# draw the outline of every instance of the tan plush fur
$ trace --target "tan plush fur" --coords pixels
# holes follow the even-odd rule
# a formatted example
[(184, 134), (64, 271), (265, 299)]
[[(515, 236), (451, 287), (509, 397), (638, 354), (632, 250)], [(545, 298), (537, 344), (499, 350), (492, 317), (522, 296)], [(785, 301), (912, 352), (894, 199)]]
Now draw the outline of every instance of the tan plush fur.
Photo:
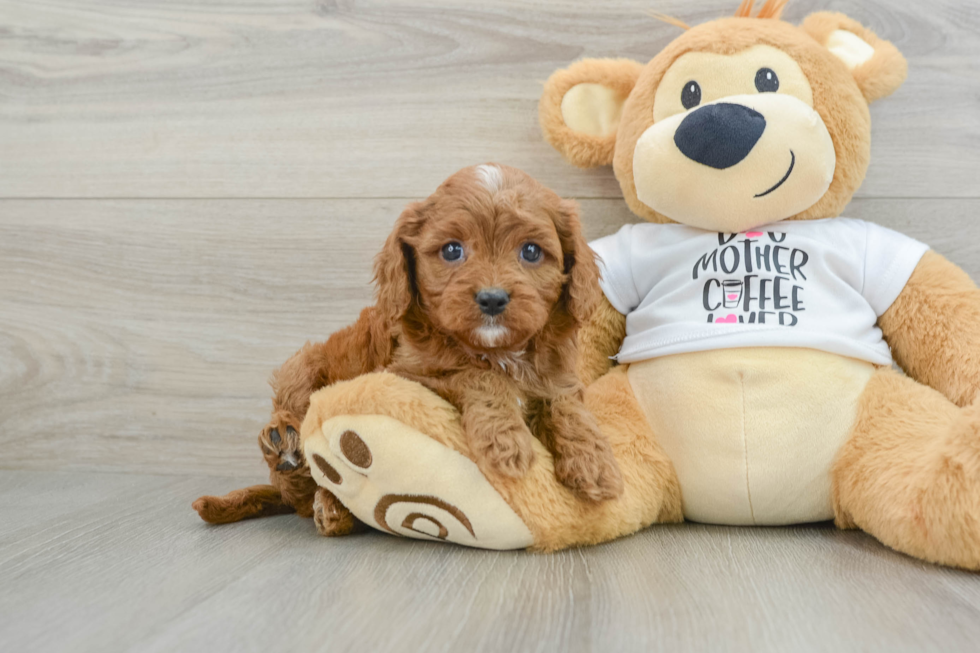
[(933, 562), (971, 569), (980, 569), (980, 409), (977, 404), (960, 409), (939, 392), (888, 369), (881, 369), (867, 386), (861, 398), (858, 418), (851, 437), (839, 454), (833, 473), (836, 520), (842, 528), (860, 527), (894, 549)]
[(980, 290), (965, 272), (938, 254), (930, 251), (925, 254), (902, 293), (879, 320), (879, 324), (898, 364), (908, 375), (937, 390), (958, 406), (966, 406), (980, 399)]
[[(625, 104), (615, 146), (614, 170), (630, 210), (651, 222), (668, 223), (673, 221), (649, 208), (638, 199), (633, 178), (633, 150), (641, 134), (653, 124), (653, 103), (660, 79), (672, 63), (683, 54), (695, 51), (728, 54), (759, 44), (772, 45), (792, 55), (807, 76), (813, 89), (814, 107), (828, 128), (837, 156), (837, 165), (830, 188), (816, 204), (789, 219), (816, 219), (839, 215), (864, 178), (870, 158), (870, 117), (867, 104), (855, 79), (841, 62), (799, 28), (778, 20), (761, 20), (754, 18), (727, 18), (693, 27), (675, 40), (645, 66)], [(595, 80), (594, 71), (603, 70), (603, 60), (585, 60), (553, 75), (546, 87), (540, 108), (546, 137), (564, 154), (592, 141), (586, 137), (576, 142), (576, 135), (550, 126), (560, 119), (560, 111), (556, 114), (553, 108), (560, 106), (561, 98), (554, 98), (560, 88)], [(880, 65), (873, 59), (858, 70)], [(583, 165), (578, 159), (568, 157), (573, 164)], [(621, 77), (616, 77), (616, 85), (622, 84)], [(622, 60), (615, 60), (620, 67), (625, 66)], [(594, 165), (607, 161), (596, 159)]]
[[(621, 465), (626, 491), (617, 498), (599, 503), (580, 500), (567, 488), (556, 482), (552, 458), (544, 452), (523, 478), (518, 479), (486, 470), (486, 474), (497, 490), (533, 533), (535, 550), (552, 550), (579, 545), (593, 544), (626, 535), (655, 522), (674, 522), (682, 520), (680, 494), (673, 467), (657, 444), (629, 387), (624, 368), (618, 368), (589, 387), (585, 397), (587, 407), (595, 414)], [(469, 439), (464, 434), (459, 414), (448, 404), (418, 384), (387, 373), (367, 375), (322, 389), (315, 394), (302, 429), (303, 435), (316, 433), (325, 421), (338, 415), (385, 415), (396, 419), (475, 461), (480, 460)]]
[[(377, 260), (378, 308), (396, 334), (398, 344), (388, 370), (432, 389), (462, 411), (462, 426), (480, 465), (517, 478), (526, 474), (534, 458), (530, 438), (537, 437), (554, 456), (556, 477), (584, 498), (601, 501), (622, 493), (622, 483), (614, 455), (582, 401), (584, 389), (575, 374), (577, 328), (593, 311), (599, 297), (598, 270), (592, 253), (582, 235), (576, 208), (518, 169), (492, 165), (464, 169), (447, 180), (426, 201), (410, 205), (400, 217)], [(499, 314), (491, 315), (479, 307), (479, 293), (491, 287), (510, 298)], [(531, 262), (520, 253), (528, 244), (537, 248), (539, 258)], [(457, 260), (448, 260), (443, 253), (448, 243), (461, 249)], [(492, 328), (491, 340), (483, 334)]]
[(546, 83), (539, 107), (539, 118), (545, 138), (572, 163), (579, 167), (588, 168), (611, 163), (616, 142), (615, 133), (603, 137), (578, 134), (565, 126), (561, 111), (562, 99), (569, 89), (578, 84), (589, 83), (600, 83), (614, 90), (622, 102), (629, 96), (643, 67), (637, 62), (627, 59), (614, 59), (602, 60), (588, 59), (576, 63), (567, 69), (553, 74)]
[(620, 345), (626, 334), (626, 318), (611, 305), (607, 298), (603, 295), (593, 313), (578, 333), (579, 349), (577, 372), (579, 378), (585, 385), (589, 385), (608, 371), (613, 365), (611, 357), (618, 353)]
[[(931, 251), (923, 257), (903, 292), (878, 322), (896, 360), (909, 377), (887, 370), (878, 370), (860, 397), (857, 422), (832, 471), (837, 523), (842, 527), (861, 527), (895, 549), (929, 560), (973, 569), (980, 567), (980, 341), (980, 292), (964, 272)], [(863, 179), (870, 157), (870, 119), (867, 104), (894, 92), (906, 78), (907, 64), (896, 48), (853, 20), (839, 14), (819, 13), (808, 17), (800, 28), (775, 20), (786, 3), (771, 1), (752, 19), (753, 0), (744, 0), (733, 18), (713, 21), (687, 30), (645, 66), (624, 104), (614, 152), (614, 168), (629, 207), (639, 216), (656, 223), (671, 221), (638, 201), (633, 181), (633, 150), (641, 134), (653, 124), (653, 105), (659, 81), (674, 61), (687, 52), (736, 53), (758, 44), (771, 45), (793, 56), (805, 74), (813, 91), (813, 105), (830, 132), (837, 158), (833, 179), (822, 199), (790, 219), (828, 218), (839, 215)], [(542, 123), (548, 139), (563, 154), (577, 149), (577, 134), (555, 128), (562, 97), (553, 97), (555, 87), (549, 84), (541, 101)], [(851, 32), (874, 49), (869, 59), (850, 68), (825, 47), (836, 30)], [(621, 339), (603, 318), (597, 327), (587, 327), (590, 348), (603, 352), (616, 350)], [(578, 83), (598, 81), (593, 74), (586, 79), (580, 72), (602, 70), (601, 61), (580, 62), (554, 75), (566, 89)], [(598, 360), (583, 352), (583, 361)]]
[(825, 44), (834, 30), (844, 30), (855, 34), (875, 49), (875, 56), (851, 72), (855, 81), (868, 103), (887, 96), (899, 88), (907, 77), (907, 62), (895, 46), (889, 42), (879, 38), (876, 34), (843, 14), (827, 12), (820, 12), (809, 15), (800, 27), (821, 44)]

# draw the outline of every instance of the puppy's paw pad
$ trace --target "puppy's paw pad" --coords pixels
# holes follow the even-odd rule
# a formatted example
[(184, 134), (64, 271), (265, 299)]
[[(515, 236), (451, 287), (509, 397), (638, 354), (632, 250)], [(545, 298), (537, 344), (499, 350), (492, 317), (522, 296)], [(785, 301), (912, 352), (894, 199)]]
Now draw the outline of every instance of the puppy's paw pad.
[(261, 433), (259, 439), (260, 448), (270, 467), (276, 471), (283, 472), (290, 472), (302, 467), (304, 463), (300, 448), (300, 438), (297, 430), (291, 425), (282, 423), (278, 420), (273, 420)]

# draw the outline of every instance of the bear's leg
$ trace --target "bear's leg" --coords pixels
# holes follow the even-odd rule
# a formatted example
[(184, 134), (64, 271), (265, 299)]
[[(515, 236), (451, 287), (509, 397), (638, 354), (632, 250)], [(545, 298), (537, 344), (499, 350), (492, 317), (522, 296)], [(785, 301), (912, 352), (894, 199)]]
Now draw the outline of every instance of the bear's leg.
[(841, 528), (859, 527), (894, 549), (931, 562), (970, 569), (980, 569), (980, 405), (959, 408), (938, 392), (890, 369), (881, 369), (872, 377), (861, 397), (854, 430), (836, 459), (832, 473), (836, 520)]
[(679, 522), (683, 520), (680, 486), (673, 465), (657, 441), (635, 396), (627, 376), (627, 365), (614, 368), (589, 386), (585, 393), (585, 407), (591, 411), (607, 439), (620, 468), (624, 490), (617, 498), (597, 503), (579, 500), (569, 501), (569, 493), (556, 481), (550, 456), (536, 471), (545, 472), (539, 483), (514, 484), (510, 501), (523, 507), (522, 515), (527, 521), (548, 526), (536, 532), (535, 549), (554, 550), (576, 545), (596, 544), (629, 534), (655, 523)]
[(615, 370), (588, 389), (586, 399), (613, 448), (623, 473), (625, 492), (617, 499), (598, 503), (579, 500), (556, 479), (550, 454), (535, 440), (536, 461), (526, 475), (520, 478), (481, 473), (463, 435), (456, 409), (420, 385), (386, 373), (371, 374), (330, 386), (314, 394), (302, 429), (303, 447), (315, 481), (332, 493), (361, 520), (379, 530), (410, 537), (450, 541), (471, 546), (501, 549), (530, 547), (541, 551), (604, 541), (625, 535), (656, 521), (680, 521), (680, 494), (673, 468), (653, 438), (622, 369)]

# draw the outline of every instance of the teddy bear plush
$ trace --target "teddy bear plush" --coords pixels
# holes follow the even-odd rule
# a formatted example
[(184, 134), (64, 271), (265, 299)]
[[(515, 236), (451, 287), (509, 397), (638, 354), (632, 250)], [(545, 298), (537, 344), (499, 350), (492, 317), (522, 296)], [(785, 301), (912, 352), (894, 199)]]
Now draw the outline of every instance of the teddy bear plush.
[[(814, 13), (797, 27), (779, 19), (784, 1), (770, 0), (752, 17), (752, 0), (744, 0), (735, 16), (684, 28), (684, 33), (646, 64), (624, 59), (585, 59), (551, 75), (538, 107), (545, 137), (567, 160), (580, 167), (612, 165), (628, 206), (643, 221), (591, 244), (601, 259), (603, 302), (579, 332), (579, 376), (588, 384), (585, 399), (612, 447), (625, 484), (621, 497), (599, 502), (580, 500), (556, 480), (550, 455), (535, 441), (535, 464), (519, 479), (479, 469), (452, 406), (417, 384), (381, 371), (330, 384), (314, 393), (296, 438), (318, 487), (316, 510), (330, 511), (333, 496), (363, 524), (397, 535), (496, 549), (552, 550), (607, 541), (659, 522), (693, 521), (738, 525), (799, 523), (833, 519), (839, 528), (861, 528), (895, 550), (926, 560), (971, 569), (980, 568), (980, 291), (964, 272), (923, 244), (880, 226), (839, 216), (864, 177), (870, 158), (870, 103), (893, 92), (906, 78), (906, 62), (894, 46), (840, 13)], [(334, 535), (352, 531), (349, 522), (332, 524)], [(321, 513), (318, 523), (330, 532), (332, 515)]]

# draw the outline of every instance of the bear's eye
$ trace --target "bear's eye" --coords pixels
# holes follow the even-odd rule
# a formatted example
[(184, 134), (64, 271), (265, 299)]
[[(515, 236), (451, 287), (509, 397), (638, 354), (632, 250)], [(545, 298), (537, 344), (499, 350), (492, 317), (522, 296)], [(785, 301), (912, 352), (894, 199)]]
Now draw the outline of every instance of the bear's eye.
[(771, 92), (776, 92), (779, 87), (779, 81), (775, 72), (768, 68), (762, 68), (757, 71), (755, 78), (755, 86), (760, 93)]
[(696, 81), (692, 80), (685, 84), (685, 85), (681, 95), (681, 102), (685, 109), (691, 109), (691, 108), (699, 105), (701, 101), (701, 89), (699, 85)]
[(462, 259), (464, 252), (463, 246), (460, 242), (453, 241), (442, 246), (441, 251), (442, 259), (448, 262), (455, 262)]

